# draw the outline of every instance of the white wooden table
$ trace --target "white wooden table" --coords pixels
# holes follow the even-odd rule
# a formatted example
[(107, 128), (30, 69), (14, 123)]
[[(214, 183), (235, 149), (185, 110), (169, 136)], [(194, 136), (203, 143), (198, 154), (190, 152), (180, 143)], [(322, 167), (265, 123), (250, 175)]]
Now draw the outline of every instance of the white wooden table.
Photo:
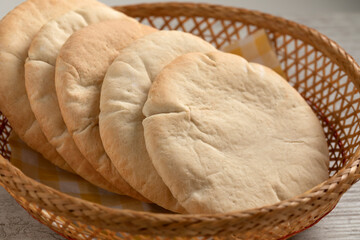
[[(334, 211), (313, 227), (300, 234), (290, 239), (295, 240), (321, 240), (325, 239), (332, 240), (360, 240), (360, 182), (352, 187), (343, 197)], [(0, 187), (0, 240), (36, 240), (40, 239), (47, 240), (64, 239), (29, 216), (10, 196), (4, 189)], [(287, 16), (287, 17), (315, 28), (337, 42), (356, 59), (360, 63), (360, 12), (356, 13), (336, 14), (317, 16), (312, 14), (308, 17), (300, 16), (301, 17)]]

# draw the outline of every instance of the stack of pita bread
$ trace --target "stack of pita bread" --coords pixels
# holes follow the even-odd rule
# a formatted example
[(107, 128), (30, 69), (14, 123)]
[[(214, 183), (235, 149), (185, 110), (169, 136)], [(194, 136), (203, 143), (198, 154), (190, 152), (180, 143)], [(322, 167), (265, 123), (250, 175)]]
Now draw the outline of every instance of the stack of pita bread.
[(0, 21), (0, 108), (22, 140), (58, 167), (77, 174), (93, 184), (113, 192), (156, 204), (172, 211), (180, 213), (221, 213), (259, 207), (291, 198), (306, 191), (328, 178), (328, 155), (327, 144), (320, 123), (303, 98), (281, 77), (266, 67), (248, 62), (241, 57), (221, 52), (205, 41), (191, 34), (177, 31), (160, 31), (145, 25), (94, 0), (28, 0), (9, 13)]

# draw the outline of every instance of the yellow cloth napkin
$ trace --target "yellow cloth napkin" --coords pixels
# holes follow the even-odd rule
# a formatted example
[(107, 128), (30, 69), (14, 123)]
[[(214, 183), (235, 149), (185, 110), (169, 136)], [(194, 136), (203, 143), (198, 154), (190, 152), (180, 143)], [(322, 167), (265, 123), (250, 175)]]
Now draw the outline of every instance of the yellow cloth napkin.
[(261, 29), (243, 39), (238, 40), (233, 42), (228, 45), (224, 46), (221, 50), (225, 52), (232, 53), (241, 56), (247, 60), (247, 61), (252, 62), (258, 63), (268, 67), (272, 69), (280, 75), (284, 77), (285, 75), (281, 68), (280, 64), (278, 60), (275, 52), (264, 29)]
[[(129, 209), (152, 212), (168, 212), (154, 204), (150, 204), (144, 203), (126, 196), (121, 196), (107, 191), (97, 187), (89, 183), (80, 177), (60, 169), (53, 165), (36, 152), (31, 149), (14, 134), (12, 134), (9, 140), (12, 154), (10, 162), (21, 170), (26, 175), (44, 184), (67, 194), (86, 200), (104, 205), (110, 207), (122, 209)], [(228, 52), (242, 56), (250, 62), (256, 62), (262, 64), (271, 68), (284, 77), (275, 53), (267, 36), (264, 30), (260, 30), (245, 38), (234, 42), (222, 49), (223, 51)]]

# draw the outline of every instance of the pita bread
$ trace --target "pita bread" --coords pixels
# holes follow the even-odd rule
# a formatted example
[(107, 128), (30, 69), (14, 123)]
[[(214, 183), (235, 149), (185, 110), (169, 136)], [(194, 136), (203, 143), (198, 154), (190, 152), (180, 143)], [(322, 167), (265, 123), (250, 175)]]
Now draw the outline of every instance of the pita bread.
[(61, 1), (37, 0), (28, 0), (20, 5), (5, 16), (0, 23), (0, 82), (1, 86), (0, 91), (0, 108), (2, 112), (8, 119), (13, 129), (25, 143), (35, 150), (39, 152), (47, 159), (56, 165), (68, 171), (73, 171), (68, 165), (58, 154), (55, 149), (47, 140), (43, 134), (31, 110), (29, 102), (26, 93), (24, 81), (24, 64), (27, 57), (28, 49), (33, 38), (43, 25), (48, 22), (51, 18), (60, 16), (70, 10), (78, 8), (82, 6), (96, 2), (92, 0), (65, 0)]
[(143, 133), (142, 121), (144, 117), (142, 113), (143, 106), (147, 98), (147, 94), (152, 82), (163, 67), (179, 56), (191, 52), (207, 52), (216, 50), (213, 46), (200, 38), (188, 33), (173, 31), (160, 31), (146, 36), (137, 40), (127, 47), (120, 51), (119, 55), (109, 68), (103, 83), (100, 104), (100, 110), (99, 122), (100, 132), (104, 147), (111, 160), (125, 179), (134, 188), (151, 201), (171, 210), (178, 210), (178, 203), (175, 199), (154, 168), (147, 153)]
[(218, 52), (208, 54), (192, 53), (179, 57), (162, 70), (151, 87), (148, 98), (143, 109), (146, 118), (143, 122), (147, 150), (157, 171), (182, 206), (190, 213), (219, 213), (249, 209), (271, 204), (293, 197), (306, 191), (328, 178), (328, 149), (322, 128), (317, 118), (305, 101), (286, 81), (270, 69), (255, 63), (249, 63), (239, 56)]
[(140, 24), (133, 19), (127, 18), (104, 21), (99, 23), (93, 24), (74, 33), (66, 42), (61, 49), (57, 60), (55, 74), (55, 84), (58, 101), (64, 121), (78, 148), (82, 154), (96, 170), (108, 179), (116, 178), (117, 188), (122, 189), (133, 196), (140, 197), (120, 176), (118, 172), (111, 163), (103, 149), (98, 128), (98, 120), (101, 84), (108, 67), (117, 55), (120, 49), (126, 46), (138, 38), (148, 33), (154, 32), (155, 29)]
[[(101, 176), (81, 154), (68, 131), (62, 118), (56, 95), (55, 84), (55, 65), (58, 54), (62, 46), (71, 35), (78, 30), (91, 24), (106, 20), (126, 17), (125, 15), (106, 6), (97, 4), (72, 11), (52, 20), (42, 27), (33, 40), (29, 50), (29, 56), (25, 66), (25, 82), (27, 93), (31, 107), (40, 126), (48, 140), (53, 145), (63, 158), (76, 173), (88, 181), (98, 186), (120, 194), (124, 194), (143, 199), (119, 176), (116, 181), (111, 181), (104, 176)], [(122, 188), (115, 187), (120, 185)]]

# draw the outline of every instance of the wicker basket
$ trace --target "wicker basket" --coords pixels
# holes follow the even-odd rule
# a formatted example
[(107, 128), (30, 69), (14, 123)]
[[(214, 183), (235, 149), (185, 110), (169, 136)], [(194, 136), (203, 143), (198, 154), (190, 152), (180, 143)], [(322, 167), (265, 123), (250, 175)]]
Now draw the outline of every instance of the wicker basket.
[[(165, 4), (147, 4), (114, 8), (136, 18), (142, 22), (160, 29), (175, 29), (193, 33), (207, 40), (219, 48), (233, 40), (241, 38), (263, 27), (269, 35), (288, 80), (308, 102), (320, 120), (327, 138), (330, 152), (330, 178), (318, 186), (298, 197), (271, 206), (245, 211), (224, 214), (210, 215), (157, 214), (125, 210), (116, 210), (69, 196), (30, 179), (4, 159), (0, 158), (0, 183), (32, 216), (69, 239), (171, 239), (248, 239), (285, 239), (313, 225), (334, 208), (342, 195), (360, 178), (360, 153), (357, 149), (360, 141), (360, 74), (359, 65), (343, 49), (323, 35), (312, 29), (281, 18), (258, 12), (235, 8), (201, 4), (163, 3)], [(6, 142), (11, 129), (5, 117), (0, 117), (0, 152), (8, 160), (11, 152)]]

